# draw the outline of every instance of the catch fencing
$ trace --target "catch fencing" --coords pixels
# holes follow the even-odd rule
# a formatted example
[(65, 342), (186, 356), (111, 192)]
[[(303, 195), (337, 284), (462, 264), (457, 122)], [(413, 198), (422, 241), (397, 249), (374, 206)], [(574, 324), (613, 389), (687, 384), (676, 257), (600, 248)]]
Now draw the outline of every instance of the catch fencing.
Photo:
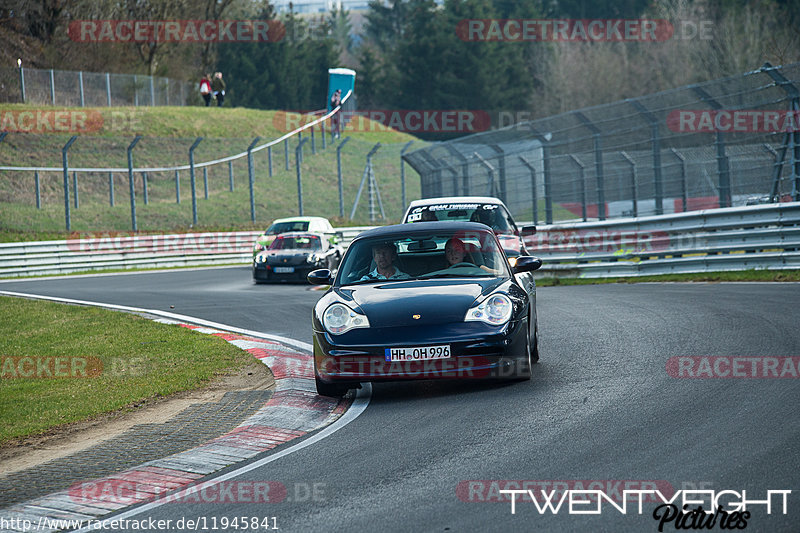
[(127, 74), (101, 73), (52, 69), (35, 69), (21, 66), (15, 69), (6, 67), (0, 68), (0, 76), (4, 81), (0, 86), (0, 101), (15, 103), (75, 107), (149, 106), (183, 106), (201, 102), (198, 92), (197, 83), (154, 76)]
[[(274, 140), (261, 144), (261, 137), (245, 141), (246, 150), (225, 157), (218, 154), (231, 152), (233, 147), (229, 141), (243, 141), (239, 139), (163, 139), (150, 138), (90, 137), (91, 143), (85, 145), (81, 154), (78, 134), (67, 139), (57, 135), (32, 136), (25, 134), (18, 135), (16, 150), (24, 158), (26, 143), (33, 143), (39, 152), (45, 142), (67, 142), (46, 155), (58, 161), (59, 166), (0, 165), (0, 171), (11, 172), (17, 177), (27, 175), (32, 178), (28, 183), (32, 184), (37, 208), (42, 206), (42, 175), (56, 173), (63, 179), (61, 193), (67, 232), (72, 230), (71, 213), (80, 207), (79, 178), (103, 176), (108, 178), (109, 204), (115, 205), (115, 176), (123, 175), (126, 179), (127, 199), (130, 204), (132, 231), (138, 231), (136, 208), (137, 197), (147, 205), (152, 187), (150, 182), (155, 175), (161, 177), (160, 195), (166, 191), (165, 181), (174, 177), (174, 195), (176, 203), (181, 203), (181, 173), (189, 175), (192, 206), (192, 226), (198, 225), (197, 194), (197, 182), (202, 180), (205, 199), (209, 199), (209, 173), (227, 176), (226, 185), (233, 193), (238, 164), (238, 174), (246, 172), (249, 189), (249, 210), (251, 223), (256, 221), (255, 174), (255, 154), (264, 151), (268, 176), (272, 177), (279, 164), (288, 172), (296, 170), (299, 214), (304, 215), (301, 170), (304, 154), (312, 153), (334, 142), (330, 135), (330, 122), (335, 115), (347, 112), (351, 114), (355, 111), (355, 95), (350, 91), (343, 99), (341, 105), (329, 112), (314, 112), (312, 119)], [(183, 155), (188, 148), (188, 164), (158, 165), (134, 165), (135, 147), (151, 143), (149, 153), (169, 157), (174, 161), (178, 156), (173, 152), (179, 148)], [(133, 129), (135, 112), (112, 112), (112, 123), (119, 113), (120, 130)], [(112, 167), (86, 164), (102, 157), (107, 158), (114, 153), (120, 162), (127, 160), (127, 166)], [(20, 192), (7, 190), (24, 181), (17, 179), (0, 182), (0, 190), (5, 196)], [(196, 152), (201, 153), (208, 144), (212, 150), (213, 159), (195, 162)], [(84, 163), (79, 165), (70, 164), (70, 157), (75, 154), (73, 145), (77, 146)], [(8, 140), (6, 131), (0, 134), (0, 154)], [(297, 138), (297, 145), (290, 147), (289, 141)], [(294, 160), (294, 168), (290, 168), (290, 159)], [(237, 142), (240, 151), (243, 143)]]
[[(782, 204), (708, 210), (653, 217), (645, 217), (597, 222), (539, 226), (536, 234), (525, 238), (529, 253), (544, 259), (537, 276), (587, 278), (767, 269), (771, 270), (800, 269), (800, 201)], [(252, 261), (253, 245), (260, 232), (230, 232), (147, 236), (114, 234), (90, 235), (65, 241), (0, 244), (0, 277), (10, 277), (66, 273), (114, 268), (154, 268), (230, 264), (246, 264)], [(339, 228), (340, 244), (346, 247), (356, 235), (370, 227)]]
[(422, 197), (473, 195), (497, 196), (507, 204), (515, 218), (551, 222), (577, 219), (594, 220), (668, 214), (697, 210), (800, 200), (800, 62), (782, 67), (765, 66), (745, 74), (520, 123), (513, 126), (440, 143), (405, 154), (405, 159), (421, 176)]

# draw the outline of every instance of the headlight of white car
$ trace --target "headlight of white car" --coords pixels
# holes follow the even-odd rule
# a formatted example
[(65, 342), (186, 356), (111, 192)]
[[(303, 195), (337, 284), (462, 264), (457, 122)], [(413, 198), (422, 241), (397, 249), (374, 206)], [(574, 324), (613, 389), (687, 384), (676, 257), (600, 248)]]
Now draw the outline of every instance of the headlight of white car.
[(323, 325), (328, 332), (332, 334), (341, 334), (356, 328), (365, 328), (369, 327), (369, 321), (365, 315), (357, 313), (344, 304), (338, 303), (334, 303), (324, 311), (322, 321)]
[(465, 317), (465, 321), (480, 321), (492, 325), (501, 325), (508, 322), (512, 314), (513, 306), (509, 297), (502, 293), (493, 293), (477, 306), (469, 309)]
[(317, 262), (318, 261), (318, 257), (316, 253), (312, 253), (307, 256), (307, 262), (312, 264)]

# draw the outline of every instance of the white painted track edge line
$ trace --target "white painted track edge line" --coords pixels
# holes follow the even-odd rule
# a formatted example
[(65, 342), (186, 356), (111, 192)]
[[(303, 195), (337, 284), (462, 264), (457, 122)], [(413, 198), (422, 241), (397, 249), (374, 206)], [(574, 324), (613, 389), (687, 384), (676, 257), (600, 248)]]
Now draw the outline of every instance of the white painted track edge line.
[(0, 291), (0, 295), (4, 295), (31, 298), (73, 304), (93, 306), (122, 311), (149, 314), (193, 324), (205, 326), (229, 332), (237, 333), (279, 342), (311, 353), (314, 348), (311, 344), (281, 336), (264, 333), (219, 323), (198, 318), (154, 309), (146, 309), (107, 303), (89, 301), (10, 291)]

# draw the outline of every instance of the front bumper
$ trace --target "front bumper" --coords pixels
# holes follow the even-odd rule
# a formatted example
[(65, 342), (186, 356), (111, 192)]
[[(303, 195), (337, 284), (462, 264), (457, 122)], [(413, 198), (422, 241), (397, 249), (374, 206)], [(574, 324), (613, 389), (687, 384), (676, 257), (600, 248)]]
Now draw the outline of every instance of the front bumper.
[[(423, 327), (374, 328), (361, 330), (353, 330), (341, 336), (333, 336), (323, 331), (314, 331), (315, 372), (321, 381), (329, 383), (357, 383), (363, 381), (389, 381), (413, 379), (479, 379), (490, 378), (513, 379), (527, 366), (527, 320), (518, 320), (500, 328), (478, 323), (464, 323)], [(451, 354), (449, 358), (415, 361), (390, 362), (386, 360), (386, 348), (429, 346), (449, 344)]]
[(265, 263), (254, 263), (253, 268), (253, 279), (257, 282), (307, 282), (307, 275), (312, 271), (323, 267), (316, 265), (307, 264), (299, 265), (289, 265), (294, 271), (287, 273), (286, 272), (280, 273), (274, 271), (275, 266), (285, 266), (283, 265), (269, 265)]

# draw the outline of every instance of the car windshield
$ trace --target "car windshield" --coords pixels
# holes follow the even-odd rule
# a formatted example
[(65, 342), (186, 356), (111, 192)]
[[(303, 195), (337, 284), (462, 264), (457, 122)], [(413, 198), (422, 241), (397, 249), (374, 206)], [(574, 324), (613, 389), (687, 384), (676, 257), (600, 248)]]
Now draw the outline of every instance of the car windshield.
[(296, 231), (308, 231), (309, 227), (309, 221), (286, 221), (284, 222), (277, 222), (271, 225), (265, 232), (266, 235), (276, 235), (278, 234)]
[(510, 273), (507, 260), (494, 235), (489, 231), (439, 230), (429, 232), (363, 239), (357, 240), (351, 244), (343, 260), (337, 279), (337, 284), (367, 283), (384, 280), (404, 280), (415, 279), (509, 277)]
[(428, 221), (468, 221), (482, 223), (492, 228), (495, 232), (503, 234), (515, 234), (514, 224), (510, 216), (502, 206), (494, 203), (443, 203), (416, 207), (412, 209), (405, 221), (406, 223)]
[(317, 250), (321, 249), (321, 243), (319, 238), (315, 236), (294, 236), (290, 237), (277, 237), (268, 248), (271, 250), (294, 249)]

